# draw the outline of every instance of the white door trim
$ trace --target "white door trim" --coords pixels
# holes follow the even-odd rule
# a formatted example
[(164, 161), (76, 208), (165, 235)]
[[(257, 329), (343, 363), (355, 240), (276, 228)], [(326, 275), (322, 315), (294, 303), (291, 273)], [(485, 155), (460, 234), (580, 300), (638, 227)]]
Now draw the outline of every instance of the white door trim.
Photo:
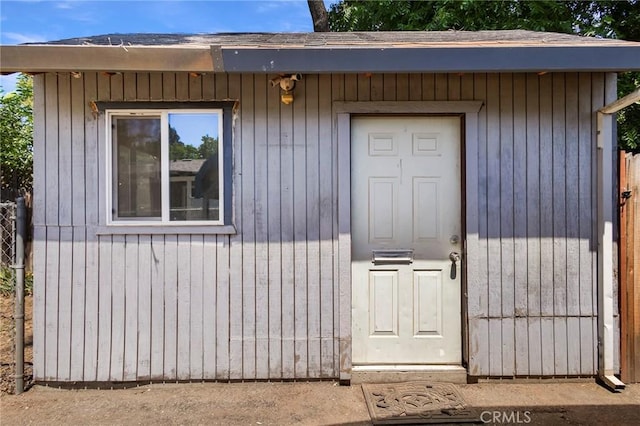
[[(477, 191), (470, 189), (478, 186), (478, 114), (483, 105), (482, 101), (407, 101), (403, 102), (333, 102), (334, 120), (334, 130), (333, 135), (338, 148), (338, 254), (339, 328), (339, 368), (341, 381), (350, 381), (352, 368), (351, 349), (352, 341), (351, 324), (351, 190), (351, 114), (464, 114), (464, 133), (462, 141), (464, 152), (463, 173), (466, 188), (463, 215), (465, 235), (464, 252), (466, 269), (463, 275), (463, 294), (466, 295), (466, 288), (475, 285), (477, 274), (478, 222), (478, 206)], [(468, 361), (468, 337), (466, 315), (467, 310), (466, 301), (463, 301), (463, 361)]]

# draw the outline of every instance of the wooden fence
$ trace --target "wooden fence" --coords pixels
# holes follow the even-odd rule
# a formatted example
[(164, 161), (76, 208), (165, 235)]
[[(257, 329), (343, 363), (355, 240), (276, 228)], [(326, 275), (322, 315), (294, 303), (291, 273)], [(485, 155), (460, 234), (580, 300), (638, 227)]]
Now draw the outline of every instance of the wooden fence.
[(635, 155), (622, 152), (620, 157), (620, 288), (621, 328), (621, 365), (622, 381), (629, 383), (640, 382), (640, 278), (636, 272), (640, 267), (640, 154)]

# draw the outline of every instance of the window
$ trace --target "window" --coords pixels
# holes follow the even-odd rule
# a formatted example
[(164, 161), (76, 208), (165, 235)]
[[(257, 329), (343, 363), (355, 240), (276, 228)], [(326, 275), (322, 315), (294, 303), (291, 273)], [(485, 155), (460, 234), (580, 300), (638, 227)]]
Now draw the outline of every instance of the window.
[(225, 164), (225, 157), (229, 142), (225, 142), (223, 109), (178, 109), (172, 110), (150, 109), (106, 109), (107, 139), (111, 144), (107, 148), (107, 186), (108, 224), (127, 225), (133, 224), (140, 225), (152, 224), (165, 225), (223, 225), (229, 216), (225, 211), (225, 189), (228, 185), (230, 165)]

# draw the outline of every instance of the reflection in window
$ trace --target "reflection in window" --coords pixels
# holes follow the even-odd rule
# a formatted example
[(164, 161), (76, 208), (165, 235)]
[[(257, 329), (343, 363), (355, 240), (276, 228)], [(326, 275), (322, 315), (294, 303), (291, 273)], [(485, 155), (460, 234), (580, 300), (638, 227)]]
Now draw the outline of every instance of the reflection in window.
[(218, 129), (220, 116), (215, 113), (171, 113), (169, 117), (170, 195), (170, 221), (220, 220), (219, 201), (219, 169), (218, 146), (219, 140)]
[(117, 172), (114, 177), (114, 188), (117, 212), (117, 216), (123, 218), (161, 218), (161, 148), (160, 117), (131, 118), (127, 117), (115, 117), (112, 122), (115, 129), (114, 159), (117, 163)]
[(112, 187), (110, 200), (111, 220), (118, 222), (145, 221), (161, 224), (173, 223), (188, 224), (219, 224), (223, 222), (224, 206), (220, 199), (223, 195), (223, 182), (222, 169), (223, 149), (219, 142), (222, 138), (222, 109), (184, 110), (142, 110), (119, 110), (107, 111), (111, 141), (111, 165), (109, 181)]

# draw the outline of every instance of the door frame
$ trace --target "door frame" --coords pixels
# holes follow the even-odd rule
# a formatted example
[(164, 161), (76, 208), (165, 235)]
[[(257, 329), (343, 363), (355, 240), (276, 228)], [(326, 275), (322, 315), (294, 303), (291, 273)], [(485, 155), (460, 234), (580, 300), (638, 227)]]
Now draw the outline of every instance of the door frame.
[[(338, 256), (338, 284), (339, 303), (338, 307), (339, 325), (339, 378), (341, 382), (350, 382), (352, 367), (351, 268), (351, 114), (407, 115), (454, 114), (463, 117), (463, 123), (461, 143), (461, 178), (464, 189), (478, 186), (478, 138), (479, 124), (478, 115), (483, 105), (483, 101), (409, 101), (395, 102), (333, 102), (333, 142), (337, 148)], [(462, 365), (468, 365), (468, 324), (467, 287), (477, 284), (478, 220), (478, 204), (477, 191), (462, 191), (462, 234), (464, 265), (461, 281), (462, 339)]]

